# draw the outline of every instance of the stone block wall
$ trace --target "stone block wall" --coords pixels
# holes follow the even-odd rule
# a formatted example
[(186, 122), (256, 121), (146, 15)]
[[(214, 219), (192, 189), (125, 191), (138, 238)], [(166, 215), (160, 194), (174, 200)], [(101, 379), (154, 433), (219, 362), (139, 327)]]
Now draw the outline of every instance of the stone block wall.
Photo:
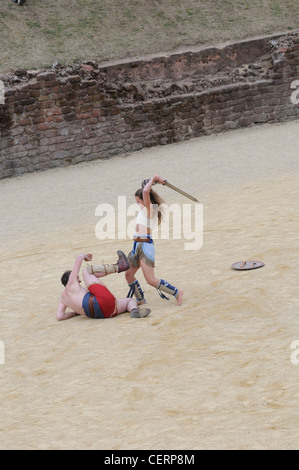
[(201, 49), (141, 60), (100, 66), (92, 61), (65, 67), (55, 63), (50, 70), (18, 70), (12, 75), (0, 77), (4, 83), (5, 93), (4, 104), (0, 104), (0, 178), (16, 176), (29, 172), (67, 165), (99, 158), (106, 158), (156, 145), (163, 145), (205, 135), (263, 123), (272, 123), (299, 118), (299, 100), (293, 99), (295, 82), (299, 79), (299, 32), (246, 41), (221, 47)]

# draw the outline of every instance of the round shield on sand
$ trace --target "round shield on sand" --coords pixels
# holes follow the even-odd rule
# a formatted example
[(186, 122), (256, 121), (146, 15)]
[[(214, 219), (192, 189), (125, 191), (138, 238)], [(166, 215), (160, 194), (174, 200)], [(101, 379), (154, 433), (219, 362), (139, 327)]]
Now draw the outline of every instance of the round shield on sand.
[(233, 269), (238, 270), (250, 270), (260, 268), (264, 266), (265, 265), (263, 262), (259, 261), (241, 261), (234, 263), (232, 266)]

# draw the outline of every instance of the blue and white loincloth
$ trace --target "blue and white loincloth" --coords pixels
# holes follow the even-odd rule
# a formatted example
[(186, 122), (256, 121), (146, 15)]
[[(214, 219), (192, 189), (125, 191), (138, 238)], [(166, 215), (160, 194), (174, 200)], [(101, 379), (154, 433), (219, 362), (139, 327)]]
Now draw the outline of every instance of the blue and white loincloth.
[[(143, 238), (147, 241), (143, 242), (134, 240), (133, 245), (133, 250), (129, 253), (128, 258), (129, 263), (135, 268), (139, 267), (140, 260), (144, 259), (145, 263), (151, 267), (155, 267), (155, 248), (153, 240), (151, 236), (147, 234), (147, 236), (138, 237), (138, 239), (139, 240)], [(137, 237), (135, 234), (134, 238)]]

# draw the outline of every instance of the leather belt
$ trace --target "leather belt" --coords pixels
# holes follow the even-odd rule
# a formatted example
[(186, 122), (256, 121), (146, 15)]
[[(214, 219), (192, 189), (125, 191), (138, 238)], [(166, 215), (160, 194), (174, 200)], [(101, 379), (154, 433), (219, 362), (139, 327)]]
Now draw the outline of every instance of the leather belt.
[(95, 318), (95, 314), (93, 301), (95, 296), (91, 294), (89, 297), (88, 301), (89, 305), (90, 316), (93, 318)]
[(136, 242), (143, 242), (152, 243), (152, 239), (150, 238), (137, 237), (132, 239)]

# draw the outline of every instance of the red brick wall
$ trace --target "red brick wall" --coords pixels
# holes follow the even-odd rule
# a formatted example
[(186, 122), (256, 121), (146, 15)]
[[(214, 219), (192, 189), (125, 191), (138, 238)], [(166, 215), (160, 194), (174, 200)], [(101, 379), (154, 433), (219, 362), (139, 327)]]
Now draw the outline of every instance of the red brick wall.
[(52, 70), (36, 71), (17, 71), (17, 76), (1, 77), (5, 85), (5, 101), (0, 107), (0, 178), (15, 176), (28, 172), (73, 164), (98, 158), (105, 158), (155, 145), (163, 145), (209, 134), (262, 123), (271, 123), (299, 118), (299, 105), (291, 101), (293, 90), (290, 85), (299, 79), (299, 32), (284, 35), (247, 41), (221, 47), (185, 52), (144, 60), (99, 66), (91, 62), (67, 67), (53, 66)]

